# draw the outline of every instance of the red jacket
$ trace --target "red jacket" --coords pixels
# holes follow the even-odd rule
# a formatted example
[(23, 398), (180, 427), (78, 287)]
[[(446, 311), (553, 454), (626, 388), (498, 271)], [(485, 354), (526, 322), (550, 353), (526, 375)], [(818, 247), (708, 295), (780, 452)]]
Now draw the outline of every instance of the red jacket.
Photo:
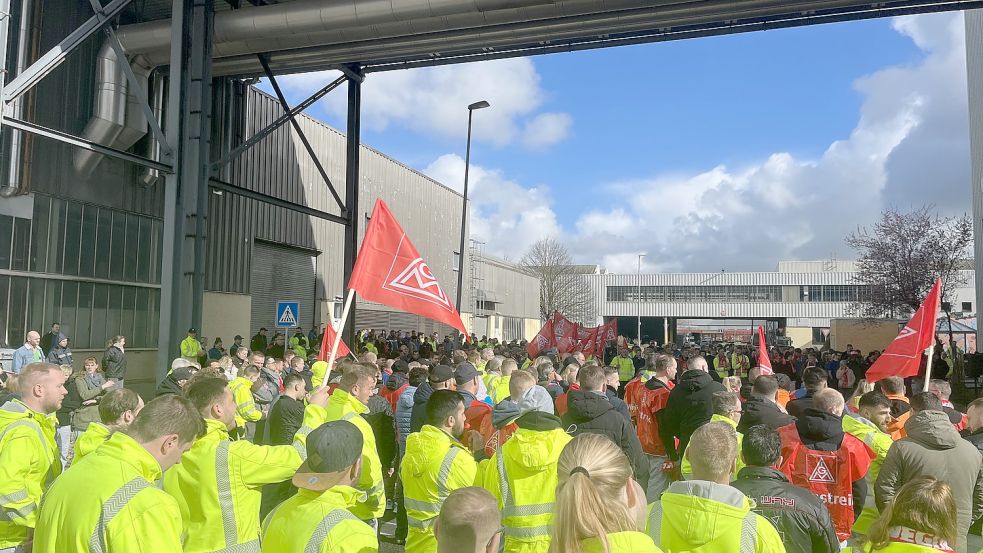
[(631, 423), (637, 426), (638, 412), (645, 390), (644, 385), (640, 377), (636, 377), (628, 382), (624, 388), (624, 395), (623, 399), (628, 408)]
[[(568, 400), (566, 391), (557, 397), (555, 401), (556, 415), (562, 417), (566, 413), (568, 409), (567, 404)], [(574, 383), (569, 386), (569, 390), (580, 390), (579, 384)]]
[(399, 398), (409, 385), (408, 383), (404, 383), (398, 388), (394, 390), (388, 388), (384, 386), (379, 390), (378, 394), (387, 400), (391, 404), (394, 414), (395, 412), (397, 403)]
[(654, 376), (641, 387), (644, 392), (641, 398), (641, 402), (638, 409), (638, 418), (636, 426), (636, 431), (644, 452), (651, 455), (666, 456), (666, 451), (664, 445), (659, 435), (659, 425), (657, 413), (665, 407), (668, 400), (670, 391), (675, 387), (673, 382), (664, 383)]

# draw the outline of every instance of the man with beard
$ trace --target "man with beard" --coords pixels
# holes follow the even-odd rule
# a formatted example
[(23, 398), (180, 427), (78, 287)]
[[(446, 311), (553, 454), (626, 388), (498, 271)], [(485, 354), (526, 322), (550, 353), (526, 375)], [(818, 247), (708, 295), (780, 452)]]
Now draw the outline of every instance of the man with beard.
[(455, 391), (447, 389), (434, 391), (428, 400), (426, 406), (427, 422), (420, 431), (409, 435), (400, 468), (409, 527), (406, 545), (406, 552), (434, 551), (436, 546), (433, 524), (444, 501), (452, 490), (472, 485), (477, 469), (477, 465), (466, 446), (459, 441), (465, 430), (465, 406), (461, 395)]

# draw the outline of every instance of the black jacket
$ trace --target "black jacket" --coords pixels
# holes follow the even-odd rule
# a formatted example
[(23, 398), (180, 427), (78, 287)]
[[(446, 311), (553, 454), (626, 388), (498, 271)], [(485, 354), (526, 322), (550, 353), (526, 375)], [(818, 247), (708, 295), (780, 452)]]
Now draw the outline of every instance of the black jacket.
[(155, 393), (155, 397), (171, 394), (178, 395), (182, 395), (182, 389), (179, 385), (178, 382), (173, 379), (173, 375), (169, 375), (157, 386)]
[(286, 395), (281, 395), (271, 408), (268, 421), (271, 445), (289, 445), (293, 443), (294, 436), (302, 425), (304, 410), (304, 403)]
[(101, 364), (106, 378), (124, 379), (126, 370), (126, 359), (125, 352), (115, 346), (110, 346), (104, 353)]
[[(841, 448), (844, 437), (844, 433), (842, 425), (842, 418), (813, 408), (809, 408), (794, 422), (800, 439), (806, 448), (818, 451), (836, 451)], [(854, 502), (853, 508), (856, 520), (864, 508), (868, 487), (865, 475), (852, 483), (852, 490)]]
[(751, 427), (756, 425), (763, 424), (774, 430), (791, 423), (795, 420), (793, 417), (781, 411), (777, 404), (769, 400), (752, 395), (744, 404), (742, 416), (737, 428), (738, 432), (744, 433)]
[(580, 390), (568, 391), (568, 410), (561, 419), (568, 433), (574, 436), (584, 433), (594, 433), (606, 436), (621, 448), (631, 463), (635, 476), (635, 480), (641, 485), (643, 490), (647, 488), (649, 473), (648, 461), (645, 456), (634, 428), (612, 405), (609, 400), (594, 392), (587, 392)]
[(414, 404), (411, 412), (410, 429), (411, 433), (420, 431), (426, 422), (426, 404), (434, 390), (429, 382), (425, 382), (416, 388), (414, 395)]
[(794, 399), (788, 402), (786, 409), (789, 415), (797, 418), (802, 416), (805, 410), (813, 407), (813, 396), (814, 392), (808, 391), (806, 395), (798, 399)]
[(810, 491), (791, 484), (781, 471), (768, 467), (745, 467), (739, 472), (738, 477), (731, 485), (741, 491), (756, 504), (753, 510), (771, 521), (782, 537), (788, 553), (832, 553), (840, 551), (839, 544), (828, 510), (823, 502)]
[(983, 427), (974, 433), (969, 431), (969, 429), (964, 430), (962, 434), (963, 437), (972, 444), (983, 454)]
[[(712, 413), (712, 395), (717, 392), (726, 391), (723, 385), (713, 380), (710, 374), (697, 370), (689, 370), (680, 377), (678, 385), (671, 391), (666, 405), (659, 417), (659, 433), (670, 459), (676, 461), (680, 459), (680, 452), (684, 451), (693, 432), (711, 419)], [(679, 439), (678, 449), (674, 447), (675, 437)]]
[(610, 386), (606, 388), (605, 396), (616, 411), (624, 416), (624, 417), (630, 424), (631, 420), (627, 404), (623, 400), (619, 398), (617, 392)]

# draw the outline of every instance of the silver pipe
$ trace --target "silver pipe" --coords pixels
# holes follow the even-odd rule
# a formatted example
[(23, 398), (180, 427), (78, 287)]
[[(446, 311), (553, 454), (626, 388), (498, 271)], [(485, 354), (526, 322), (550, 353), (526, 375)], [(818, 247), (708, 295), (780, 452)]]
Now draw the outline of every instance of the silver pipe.
[[(21, 192), (23, 168), (23, 148), (24, 132), (10, 132), (11, 138), (9, 156), (9, 167), (7, 179), (0, 191), (0, 197), (10, 197)], [(29, 41), (32, 35), (33, 0), (22, 0), (20, 8), (20, 19), (17, 42), (16, 59), (14, 67), (14, 76), (19, 75), (29, 63)], [(9, 104), (9, 115), (17, 119), (24, 119), (24, 96), (20, 96)], [(5, 3), (9, 6), (9, 1)]]
[[(156, 119), (162, 124), (163, 117), (164, 95), (164, 78), (161, 72), (155, 70), (151, 74), (149, 87), (150, 105)], [(160, 172), (156, 169), (145, 167), (141, 172), (138, 180), (143, 186), (148, 188), (154, 186), (158, 181), (160, 177)], [(148, 133), (147, 158), (160, 162), (161, 146), (154, 133)]]
[[(127, 90), (127, 81), (114, 52), (108, 41), (103, 43), (96, 60), (96, 75), (93, 114), (83, 131), (83, 138), (105, 145), (111, 145), (123, 130), (126, 118)], [(103, 157), (99, 154), (89, 150), (79, 149), (75, 151), (74, 166), (79, 175), (85, 177), (89, 176)]]

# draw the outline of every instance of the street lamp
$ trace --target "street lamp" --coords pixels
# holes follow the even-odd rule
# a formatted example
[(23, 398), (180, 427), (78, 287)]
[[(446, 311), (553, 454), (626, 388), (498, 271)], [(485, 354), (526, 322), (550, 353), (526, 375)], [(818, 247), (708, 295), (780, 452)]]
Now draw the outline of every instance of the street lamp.
[(642, 299), (641, 294), (641, 269), (642, 259), (646, 254), (638, 254), (637, 290), (637, 340), (640, 347), (642, 343), (641, 338), (641, 303)]
[[(476, 110), (490, 107), (489, 102), (483, 100), (474, 103), (468, 106), (468, 124), (464, 182), (462, 206), (462, 216), (458, 264), (456, 308), (459, 314), (461, 311), (461, 305), (463, 293), (463, 274), (466, 240), (466, 236), (468, 209), (468, 190), (472, 124), (473, 112)], [(473, 318), (477, 314), (471, 314)]]

